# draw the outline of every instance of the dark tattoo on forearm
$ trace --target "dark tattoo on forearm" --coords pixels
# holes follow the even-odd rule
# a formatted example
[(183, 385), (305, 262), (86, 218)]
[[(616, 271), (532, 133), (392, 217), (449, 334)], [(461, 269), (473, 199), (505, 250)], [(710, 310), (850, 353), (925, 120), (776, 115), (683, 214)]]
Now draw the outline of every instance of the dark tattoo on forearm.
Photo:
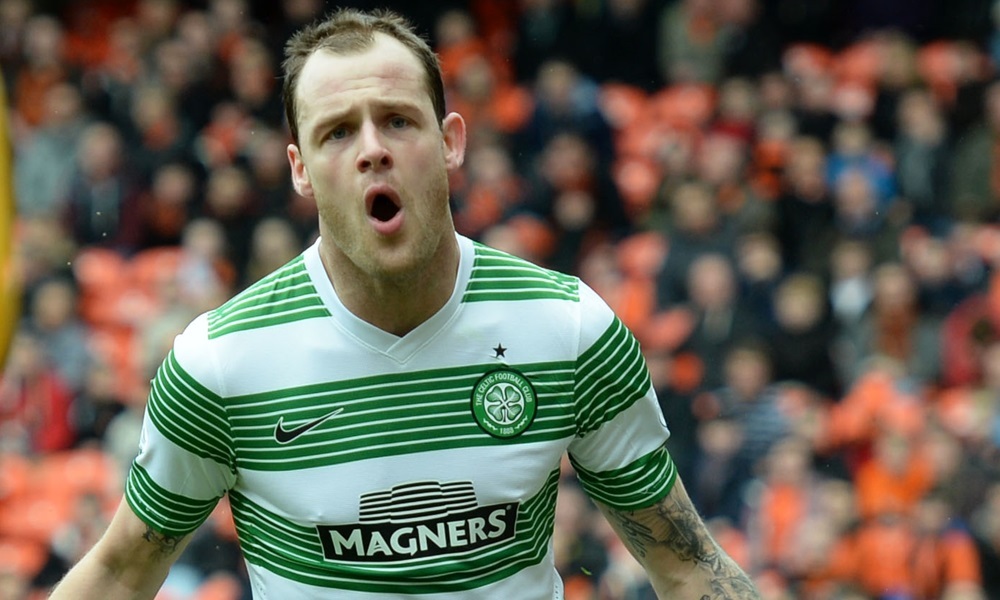
[(641, 560), (656, 547), (666, 547), (680, 562), (692, 562), (709, 573), (711, 594), (702, 595), (700, 600), (743, 600), (760, 598), (750, 579), (721, 549), (711, 537), (690, 501), (679, 502), (673, 495), (669, 495), (655, 507), (655, 524), (647, 516), (642, 522), (636, 518), (636, 513), (619, 511), (611, 509), (605, 511), (627, 547)]
[(615, 511), (611, 513), (616, 523), (616, 528), (624, 543), (636, 553), (640, 557), (645, 557), (647, 545), (657, 543), (650, 529), (641, 523), (630, 519), (619, 512)]
[(169, 556), (174, 552), (182, 541), (184, 537), (171, 536), (160, 533), (147, 526), (147, 528), (142, 538), (155, 545), (155, 551), (164, 556)]

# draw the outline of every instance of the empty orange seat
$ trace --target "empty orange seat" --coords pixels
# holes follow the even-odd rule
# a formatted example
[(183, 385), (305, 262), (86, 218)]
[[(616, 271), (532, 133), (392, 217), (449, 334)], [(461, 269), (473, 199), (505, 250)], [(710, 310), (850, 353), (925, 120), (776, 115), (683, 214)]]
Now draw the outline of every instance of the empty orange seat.
[(176, 281), (179, 270), (183, 261), (183, 250), (179, 247), (157, 247), (144, 250), (137, 253), (129, 260), (128, 265), (131, 279), (141, 292), (157, 297), (159, 296)]
[(678, 84), (666, 88), (655, 94), (651, 100), (651, 107), (654, 118), (662, 122), (682, 126), (702, 126), (708, 123), (715, 111), (716, 91), (712, 86), (700, 84)]
[(91, 333), (89, 340), (90, 346), (96, 357), (102, 360), (114, 371), (117, 378), (117, 391), (122, 398), (129, 398), (131, 393), (135, 390), (135, 385), (141, 380), (142, 366), (134, 330), (129, 327), (114, 327), (106, 326), (94, 329)]
[(25, 493), (31, 485), (32, 466), (30, 460), (16, 453), (2, 453), (0, 457), (0, 503), (8, 499), (15, 498)]
[(838, 79), (842, 82), (848, 82), (868, 87), (874, 86), (881, 73), (882, 67), (882, 51), (878, 43), (874, 40), (862, 40), (851, 45), (837, 53), (833, 59), (833, 70)]
[(110, 322), (116, 317), (112, 309), (114, 303), (113, 299), (120, 295), (128, 287), (128, 272), (125, 259), (114, 251), (105, 248), (85, 247), (78, 252), (72, 264), (73, 273), (80, 287), (80, 311), (83, 318), (93, 324)]
[(203, 583), (199, 587), (192, 598), (192, 600), (239, 600), (242, 596), (242, 588), (240, 582), (232, 575), (224, 573), (216, 573), (211, 576)]
[(37, 468), (35, 477), (37, 489), (45, 494), (71, 494), (94, 493), (102, 497), (109, 496), (117, 497), (123, 491), (117, 466), (111, 457), (96, 448), (83, 448), (47, 455), (43, 457)]
[(0, 538), (0, 567), (11, 570), (18, 575), (26, 578), (30, 578), (39, 572), (47, 557), (47, 545), (33, 540), (9, 538)]
[(627, 128), (643, 117), (648, 109), (649, 98), (647, 93), (639, 88), (630, 85), (614, 82), (604, 83), (600, 88), (598, 100), (602, 112), (613, 128), (618, 129)]
[(622, 157), (613, 164), (612, 173), (613, 179), (625, 205), (626, 210), (633, 216), (640, 217), (646, 214), (655, 199), (662, 178), (659, 170), (653, 162), (647, 159), (632, 157)]
[(833, 68), (834, 56), (829, 49), (817, 44), (809, 43), (796, 43), (787, 47), (784, 52), (782, 58), (784, 70), (791, 76), (803, 77), (816, 76), (829, 72)]
[(0, 538), (11, 538), (45, 544), (49, 543), (55, 533), (71, 520), (73, 509), (73, 497), (66, 495), (44, 494), (31, 494), (4, 503), (0, 516)]

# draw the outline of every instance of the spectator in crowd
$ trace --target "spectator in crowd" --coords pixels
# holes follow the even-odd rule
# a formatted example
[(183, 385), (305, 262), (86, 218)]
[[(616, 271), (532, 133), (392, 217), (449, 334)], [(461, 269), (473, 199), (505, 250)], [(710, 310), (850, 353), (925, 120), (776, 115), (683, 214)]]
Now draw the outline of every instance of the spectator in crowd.
[(687, 339), (682, 343), (681, 348), (692, 351), (703, 365), (701, 388), (709, 390), (722, 386), (724, 379), (724, 358), (732, 344), (760, 337), (763, 332), (763, 325), (760, 319), (747, 307), (738, 294), (738, 284), (731, 259), (725, 255), (714, 253), (705, 253), (697, 257), (691, 264), (688, 274), (687, 289), (689, 300), (688, 304), (694, 315), (694, 327)]
[(467, 157), (466, 177), (453, 194), (453, 199), (456, 227), (461, 233), (479, 238), (488, 228), (498, 223), (507, 216), (518, 211), (527, 199), (529, 183), (516, 171), (514, 162), (509, 153), (499, 142), (484, 142), (470, 148)]
[(519, 167), (529, 172), (534, 168), (534, 162), (544, 151), (549, 142), (559, 134), (570, 133), (580, 136), (595, 152), (597, 168), (605, 171), (611, 163), (614, 152), (612, 130), (598, 104), (598, 89), (594, 82), (580, 73), (572, 63), (558, 59), (551, 59), (541, 65), (535, 85), (535, 105), (531, 116), (514, 137)]
[(896, 186), (892, 171), (885, 158), (876, 151), (870, 129), (865, 123), (858, 121), (842, 121), (834, 128), (832, 147), (826, 162), (828, 185), (835, 188), (839, 185), (842, 177), (849, 171), (861, 174), (868, 182), (876, 201), (877, 212), (889, 212), (896, 200)]
[(91, 358), (89, 343), (89, 328), (81, 319), (78, 313), (78, 294), (74, 284), (68, 277), (53, 276), (38, 283), (32, 290), (23, 326), (29, 329), (38, 337), (45, 354), (45, 360), (54, 367), (65, 384), (75, 392), (82, 389)]
[(75, 441), (76, 432), (73, 427), (71, 411), (73, 396), (71, 389), (48, 359), (41, 338), (23, 327), (15, 334), (4, 373), (0, 383), (0, 429), (7, 445), (18, 448), (25, 454), (54, 452), (70, 448)]
[[(21, 60), (17, 67), (11, 98), (21, 125), (29, 129), (33, 129), (41, 125), (45, 118), (46, 104), (45, 98), (56, 85), (63, 83), (71, 83), (75, 75), (65, 59), (65, 33), (63, 24), (52, 16), (39, 14), (31, 17), (25, 25)], [(20, 125), (17, 120), (14, 125)]]
[(987, 221), (995, 218), (998, 214), (998, 200), (1000, 193), (996, 186), (997, 177), (996, 168), (992, 160), (992, 152), (1000, 132), (1000, 82), (994, 82), (987, 88), (983, 97), (984, 117), (975, 127), (957, 141), (952, 162), (952, 176), (950, 182), (951, 191), (948, 201), (950, 215), (954, 218), (969, 221)]
[(695, 481), (699, 505), (708, 517), (721, 516), (734, 523), (741, 520), (743, 507), (742, 502), (749, 483), (762, 466), (762, 461), (773, 446), (791, 433), (791, 424), (780, 405), (780, 388), (774, 384), (768, 348), (755, 341), (742, 341), (733, 344), (724, 359), (724, 385), (697, 398), (695, 412), (707, 420), (699, 428), (703, 459), (696, 470)]
[(788, 161), (784, 173), (784, 190), (777, 200), (777, 214), (776, 231), (784, 253), (784, 258), (789, 269), (807, 271), (817, 274), (823, 274), (836, 236), (830, 225), (835, 215), (825, 172), (826, 155), (822, 141), (811, 137), (799, 137), (793, 140), (789, 148)]
[(750, 310), (760, 318), (764, 324), (774, 320), (774, 294), (782, 280), (786, 275), (780, 245), (774, 235), (768, 231), (754, 231), (738, 236), (735, 245), (735, 265), (740, 283), (741, 294)]
[(197, 211), (198, 194), (200, 190), (197, 175), (192, 167), (182, 162), (157, 161), (158, 166), (153, 171), (147, 193), (141, 198), (142, 222), (142, 237), (140, 243), (142, 247), (175, 246), (180, 244), (183, 229)]
[[(837, 331), (852, 330), (856, 328), (870, 307), (874, 294), (873, 275), (872, 271), (874, 260), (870, 247), (863, 242), (855, 240), (840, 240), (833, 249), (829, 258), (830, 267), (829, 302)], [(840, 348), (838, 344), (834, 349), (835, 354), (840, 355)], [(841, 373), (840, 378), (845, 379)]]
[(237, 281), (245, 281), (245, 276), (253, 232), (259, 217), (259, 213), (255, 196), (250, 184), (250, 177), (243, 168), (236, 166), (227, 166), (211, 170), (205, 185), (203, 216), (214, 220), (222, 226), (226, 242), (226, 256), (230, 263), (237, 269)]
[(774, 326), (767, 334), (773, 365), (775, 381), (802, 384), (827, 398), (837, 398), (842, 389), (837, 378), (832, 350), (836, 332), (828, 311), (827, 295), (821, 279), (815, 275), (803, 274), (793, 274), (784, 279), (776, 290), (773, 298)]
[(580, 258), (601, 241), (621, 239), (629, 230), (630, 224), (624, 212), (618, 192), (611, 180), (601, 168), (596, 151), (583, 136), (571, 131), (555, 133), (545, 145), (539, 159), (538, 172), (529, 182), (528, 196), (521, 210), (540, 217), (550, 226), (557, 241), (556, 252), (545, 261), (550, 267), (573, 271), (578, 270)]
[(764, 3), (759, 0), (723, 0), (717, 7), (719, 20), (725, 32), (723, 56), (723, 71), (729, 77), (742, 77), (757, 78), (780, 69), (781, 42), (779, 33), (774, 23), (765, 13)]
[(833, 231), (838, 238), (854, 239), (865, 242), (873, 249), (877, 263), (899, 259), (899, 238), (902, 232), (903, 223), (899, 217), (899, 212), (889, 207), (880, 206), (880, 200), (871, 180), (860, 167), (852, 167), (840, 173), (833, 187)]
[(658, 50), (657, 58), (662, 80), (668, 83), (718, 83), (723, 74), (725, 51), (725, 35), (714, 11), (714, 4), (707, 0), (684, 0), (666, 5), (660, 16), (657, 46)]
[(844, 336), (842, 348), (850, 354), (844, 355), (846, 371), (857, 375), (871, 356), (889, 357), (900, 362), (914, 379), (924, 385), (934, 384), (940, 375), (940, 348), (937, 342), (941, 332), (940, 320), (921, 312), (918, 302), (917, 290), (912, 274), (899, 263), (888, 263), (878, 267), (873, 274), (873, 295), (870, 310), (856, 328), (842, 331)]
[(588, 40), (575, 51), (575, 56), (583, 69), (598, 82), (611, 81), (654, 92), (661, 87), (663, 78), (654, 61), (648, 59), (657, 53), (657, 17), (659, 3), (652, 0), (610, 0), (592, 8), (580, 7), (579, 12), (588, 14), (578, 15), (580, 41)]
[(119, 130), (109, 123), (93, 123), (84, 131), (76, 153), (77, 169), (70, 181), (66, 211), (68, 227), (76, 244), (103, 246), (126, 252), (134, 251), (138, 247), (141, 230), (141, 210), (139, 204), (139, 180), (129, 164)]
[(736, 233), (770, 229), (773, 225), (773, 208), (771, 204), (763, 201), (752, 188), (748, 179), (750, 155), (748, 141), (737, 132), (727, 132), (720, 129), (709, 133), (702, 138), (696, 158), (695, 176), (698, 181), (709, 186), (716, 199), (716, 208)]
[(145, 84), (135, 89), (131, 101), (128, 124), (121, 128), (128, 132), (126, 142), (130, 149), (130, 162), (139, 177), (146, 181), (159, 166), (169, 162), (187, 163), (194, 162), (190, 149), (194, 133), (192, 126), (179, 112), (176, 101), (163, 86), (152, 84)]
[(974, 516), (973, 529), (982, 569), (984, 595), (988, 598), (993, 598), (1000, 594), (1000, 484), (994, 484), (985, 496), (982, 504)]
[(50, 88), (44, 98), (45, 116), (36, 129), (26, 136), (19, 150), (15, 167), (15, 184), (18, 212), (23, 215), (58, 216), (63, 213), (68, 193), (69, 182), (76, 166), (74, 153), (67, 150), (76, 147), (80, 140), (88, 120), (80, 90), (70, 83), (61, 83)]
[(658, 278), (657, 298), (661, 306), (685, 302), (689, 297), (688, 276), (692, 263), (701, 255), (711, 253), (732, 256), (735, 233), (728, 219), (718, 210), (716, 198), (707, 184), (698, 180), (693, 180), (678, 187), (670, 197), (669, 223), (665, 231), (669, 244), (667, 259)]
[(943, 115), (932, 95), (924, 90), (911, 90), (901, 95), (898, 110), (898, 132), (894, 139), (895, 175), (901, 199), (909, 204), (913, 212), (912, 221), (937, 233), (941, 233), (949, 218), (946, 194), (949, 167), (948, 154), (951, 149), (947, 137), (948, 133)]

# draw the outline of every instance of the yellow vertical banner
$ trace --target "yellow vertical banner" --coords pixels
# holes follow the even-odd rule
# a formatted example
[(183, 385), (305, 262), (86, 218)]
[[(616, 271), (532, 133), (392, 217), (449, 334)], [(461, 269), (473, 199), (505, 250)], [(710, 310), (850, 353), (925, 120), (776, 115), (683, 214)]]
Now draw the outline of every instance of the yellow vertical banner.
[(14, 241), (15, 207), (13, 176), (13, 157), (10, 127), (10, 110), (5, 90), (2, 74), (0, 74), (0, 104), (3, 108), (3, 112), (0, 116), (0, 370), (5, 366), (8, 351), (19, 317), (19, 305), (20, 287), (14, 262)]

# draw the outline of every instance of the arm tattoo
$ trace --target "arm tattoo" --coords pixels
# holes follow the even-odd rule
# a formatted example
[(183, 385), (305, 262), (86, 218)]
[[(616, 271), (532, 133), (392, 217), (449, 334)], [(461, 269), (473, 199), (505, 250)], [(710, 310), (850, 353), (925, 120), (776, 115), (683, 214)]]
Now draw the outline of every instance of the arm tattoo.
[(154, 551), (165, 557), (173, 554), (183, 540), (183, 536), (169, 536), (156, 531), (147, 525), (143, 538), (155, 546)]
[(680, 562), (691, 562), (701, 569), (707, 572), (711, 594), (702, 595), (700, 600), (734, 600), (757, 599), (759, 596), (750, 579), (714, 541), (690, 501), (679, 502), (672, 493), (655, 506), (655, 523), (650, 523), (648, 519), (638, 520), (636, 513), (608, 509), (604, 512), (609, 516), (626, 546), (642, 561), (652, 549), (659, 547), (664, 548)]

